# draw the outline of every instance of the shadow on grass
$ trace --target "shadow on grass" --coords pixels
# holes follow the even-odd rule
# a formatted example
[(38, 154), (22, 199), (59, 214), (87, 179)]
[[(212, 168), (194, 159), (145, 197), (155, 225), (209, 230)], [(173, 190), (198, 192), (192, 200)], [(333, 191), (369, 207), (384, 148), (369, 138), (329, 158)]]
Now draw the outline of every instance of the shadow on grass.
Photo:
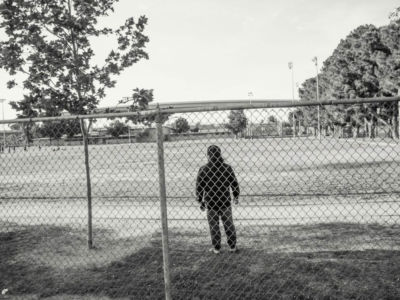
[[(314, 234), (319, 230), (324, 229), (327, 236), (333, 231), (338, 236), (355, 237), (359, 235), (365, 239), (372, 230), (378, 236), (380, 231), (387, 239), (400, 235), (400, 228), (376, 225), (340, 224), (281, 227), (257, 237), (276, 244), (285, 243), (291, 237), (300, 236), (303, 244), (305, 238), (311, 246), (315, 242), (316, 248), (309, 247), (299, 252), (281, 251), (259, 247), (252, 247), (251, 237), (247, 238), (247, 247), (243, 247), (239, 253), (222, 252), (219, 256), (207, 252), (208, 245), (194, 242), (196, 233), (172, 231), (171, 236), (171, 265), (172, 293), (174, 299), (240, 299), (244, 298), (259, 299), (288, 298), (303, 299), (337, 298), (400, 299), (400, 251), (377, 249), (357, 249), (354, 242), (341, 250), (336, 249), (320, 251), (321, 234)], [(42, 296), (63, 295), (93, 295), (139, 299), (164, 299), (161, 241), (160, 234), (153, 236), (151, 241), (144, 247), (112, 262), (103, 265), (66, 268), (57, 268), (33, 259), (27, 260), (32, 249), (40, 249), (50, 256), (57, 257), (57, 244), (46, 250), (41, 243), (45, 240), (38, 235), (46, 235), (46, 245), (50, 245), (48, 241), (62, 236), (78, 249), (84, 240), (84, 235), (64, 227), (41, 226), (39, 231), (37, 227), (0, 233), (0, 289), (6, 288), (14, 295), (32, 294)], [(82, 260), (94, 254), (86, 250)], [(187, 243), (186, 237), (190, 238), (191, 243)], [(66, 258), (64, 253), (59, 259)], [(74, 259), (73, 255), (69, 255), (69, 259)]]

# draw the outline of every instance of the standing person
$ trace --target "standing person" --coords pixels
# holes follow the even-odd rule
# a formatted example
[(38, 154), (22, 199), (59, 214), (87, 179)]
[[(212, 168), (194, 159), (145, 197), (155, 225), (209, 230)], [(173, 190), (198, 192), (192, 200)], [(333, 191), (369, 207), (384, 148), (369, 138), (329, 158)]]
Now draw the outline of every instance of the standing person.
[(231, 197), (230, 188), (232, 191), (234, 202), (237, 205), (240, 192), (239, 185), (234, 172), (231, 166), (225, 163), (222, 157), (221, 150), (217, 145), (210, 145), (207, 150), (208, 163), (200, 168), (197, 176), (196, 187), (196, 194), (197, 200), (200, 204), (201, 211), (207, 209), (207, 216), (213, 248), (211, 250), (216, 254), (220, 254), (221, 242), (221, 234), (219, 226), (219, 220), (221, 217), (226, 234), (230, 252), (237, 252), (236, 241), (236, 231), (233, 222), (231, 202)]

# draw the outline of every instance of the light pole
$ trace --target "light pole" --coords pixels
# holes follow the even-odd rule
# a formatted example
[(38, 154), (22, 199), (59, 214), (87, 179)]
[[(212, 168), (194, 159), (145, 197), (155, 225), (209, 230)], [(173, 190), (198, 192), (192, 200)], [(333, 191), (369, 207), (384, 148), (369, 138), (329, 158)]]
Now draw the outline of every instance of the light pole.
[[(315, 63), (316, 69), (316, 97), (318, 103), (319, 101), (319, 84), (318, 67), (318, 59), (316, 56), (311, 60)], [(321, 141), (321, 134), (320, 117), (320, 106), (319, 103), (317, 108), (318, 118), (318, 136)]]
[[(5, 126), (5, 124), (3, 124), (3, 125), (3, 150), (5, 153), (6, 143)], [(0, 99), (0, 101), (2, 104), (2, 118), (3, 122), (5, 120), (4, 113), (4, 101), (5, 103), (6, 99)]]
[[(250, 108), (249, 126), (250, 124), (249, 129), (250, 138), (253, 139), (252, 121), (252, 111)], [(252, 104), (253, 92), (249, 91), (251, 92), (248, 92), (248, 94), (250, 105)]]
[[(293, 104), (295, 99), (294, 92), (294, 69), (293, 62), (289, 62), (288, 65), (289, 69), (291, 70), (292, 80), (292, 98)], [(295, 116), (295, 111), (294, 109), (292, 114), (293, 130), (293, 137), (296, 137), (296, 133)]]

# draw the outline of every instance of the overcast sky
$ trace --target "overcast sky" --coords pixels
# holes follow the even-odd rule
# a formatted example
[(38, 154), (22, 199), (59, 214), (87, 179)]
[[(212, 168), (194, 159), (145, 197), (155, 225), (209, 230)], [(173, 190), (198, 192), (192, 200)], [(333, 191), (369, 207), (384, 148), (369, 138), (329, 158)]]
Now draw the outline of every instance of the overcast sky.
[[(118, 82), (116, 88), (107, 91), (107, 97), (101, 101), (100, 106), (114, 106), (123, 97), (131, 95), (134, 88), (154, 88), (155, 102), (168, 102), (198, 100), (211, 100), (248, 99), (248, 93), (252, 92), (255, 99), (291, 99), (291, 74), (287, 63), (293, 60), (294, 66), (295, 82), (301, 83), (306, 79), (315, 75), (315, 67), (311, 60), (313, 56), (317, 56), (320, 64), (330, 55), (341, 39), (358, 26), (367, 23), (379, 26), (387, 24), (389, 13), (400, 4), (397, 0), (216, 0), (121, 0), (115, 7), (115, 14), (101, 21), (108, 26), (117, 26), (123, 23), (126, 18), (144, 14), (150, 19), (146, 32), (150, 39), (147, 50), (151, 59), (140, 62), (124, 72), (117, 78)], [(0, 97), (8, 100), (19, 100), (24, 92), (20, 87), (9, 91), (5, 86), (9, 76), (0, 70)], [(99, 61), (109, 52), (110, 41), (102, 39), (92, 42)], [(5, 119), (15, 118), (15, 113), (5, 104)]]

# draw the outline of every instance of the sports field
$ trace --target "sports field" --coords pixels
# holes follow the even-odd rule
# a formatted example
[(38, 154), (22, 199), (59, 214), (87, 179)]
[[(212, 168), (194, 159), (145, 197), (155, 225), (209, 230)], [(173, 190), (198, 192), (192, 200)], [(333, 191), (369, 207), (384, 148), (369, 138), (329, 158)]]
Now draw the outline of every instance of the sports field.
[[(314, 269), (303, 261), (307, 254), (324, 263), (338, 259), (331, 253), (342, 253), (348, 262), (351, 275), (360, 259), (359, 254), (368, 251), (381, 251), (366, 255), (383, 262), (379, 270), (366, 269), (370, 281), (385, 278), (384, 286), (392, 286), (389, 296), (400, 295), (400, 283), (388, 275), (390, 265), (400, 247), (399, 235), (400, 213), (400, 144), (358, 139), (319, 139), (308, 138), (234, 139), (215, 139), (204, 141), (164, 142), (168, 210), (174, 289), (178, 298), (205, 297), (218, 291), (221, 297), (241, 298), (241, 290), (248, 290), (246, 295), (261, 297), (264, 284), (271, 285), (271, 280), (277, 280), (269, 291), (272, 295), (284, 285), (289, 285), (300, 263), (309, 268), (309, 279), (299, 283), (304, 295), (324, 296), (325, 272), (321, 266)], [(54, 288), (48, 288), (34, 282), (25, 291), (21, 286), (22, 277), (9, 271), (11, 261), (36, 272), (40, 266), (46, 269), (45, 274), (76, 273), (77, 268), (84, 278), (111, 269), (119, 275), (128, 265), (137, 281), (135, 296), (152, 298), (162, 292), (162, 278), (159, 243), (161, 226), (158, 192), (157, 147), (149, 142), (117, 145), (94, 145), (89, 148), (93, 203), (94, 251), (86, 251), (85, 232), (87, 220), (85, 164), (82, 146), (63, 147), (57, 151), (49, 146), (0, 155), (0, 215), (3, 252), (20, 243), (19, 252), (3, 261), (1, 268), (7, 275), (0, 276), (0, 288), (11, 285), (14, 293), (41, 294), (38, 287), (45, 288), (44, 295), (59, 294), (60, 286), (72, 286), (60, 291), (66, 294), (102, 294), (114, 297), (131, 295), (133, 287), (127, 283), (118, 292), (101, 285), (91, 288), (78, 288), (69, 276), (54, 283)], [(224, 256), (219, 262), (205, 254), (209, 244), (208, 227), (205, 214), (198, 209), (194, 194), (195, 179), (200, 166), (206, 162), (206, 149), (211, 143), (221, 147), (224, 158), (235, 170), (241, 189), (240, 205), (234, 207), (234, 216), (241, 252), (238, 257), (238, 265), (232, 266)], [(233, 290), (229, 283), (219, 285), (203, 279), (209, 263), (215, 265), (215, 276), (225, 276), (237, 285)], [(241, 282), (236, 272), (242, 276), (266, 277), (251, 289), (251, 282)], [(141, 290), (143, 282), (158, 282), (153, 295)], [(337, 284), (339, 294), (355, 292)], [(364, 290), (379, 296), (381, 288)], [(286, 289), (288, 297), (297, 293)], [(115, 264), (120, 264), (121, 270), (114, 271)], [(267, 277), (273, 272), (278, 278)], [(206, 289), (209, 294), (195, 289)], [(153, 271), (155, 278), (147, 273)]]
[[(206, 162), (206, 149), (209, 144), (219, 145), (227, 162), (233, 166), (241, 187), (241, 205), (235, 208), (236, 219), (270, 225), (302, 224), (339, 221), (398, 223), (398, 194), (400, 190), (400, 144), (372, 142), (366, 140), (348, 140), (299, 138), (295, 139), (262, 139), (258, 140), (238, 139), (217, 139), (209, 141), (198, 141), (166, 142), (164, 146), (169, 219), (182, 220), (186, 227), (191, 225), (189, 220), (202, 220), (204, 216), (198, 209), (194, 194), (195, 180), (199, 167)], [(72, 146), (55, 151), (51, 148), (31, 148), (25, 152), (7, 153), (1, 156), (1, 216), (18, 223), (35, 224), (41, 223), (72, 224), (86, 223), (86, 179), (83, 150), (81, 146)], [(93, 216), (95, 224), (107, 226), (117, 219), (136, 221), (159, 219), (157, 153), (156, 145), (148, 143), (90, 146), (90, 168), (93, 202)]]

